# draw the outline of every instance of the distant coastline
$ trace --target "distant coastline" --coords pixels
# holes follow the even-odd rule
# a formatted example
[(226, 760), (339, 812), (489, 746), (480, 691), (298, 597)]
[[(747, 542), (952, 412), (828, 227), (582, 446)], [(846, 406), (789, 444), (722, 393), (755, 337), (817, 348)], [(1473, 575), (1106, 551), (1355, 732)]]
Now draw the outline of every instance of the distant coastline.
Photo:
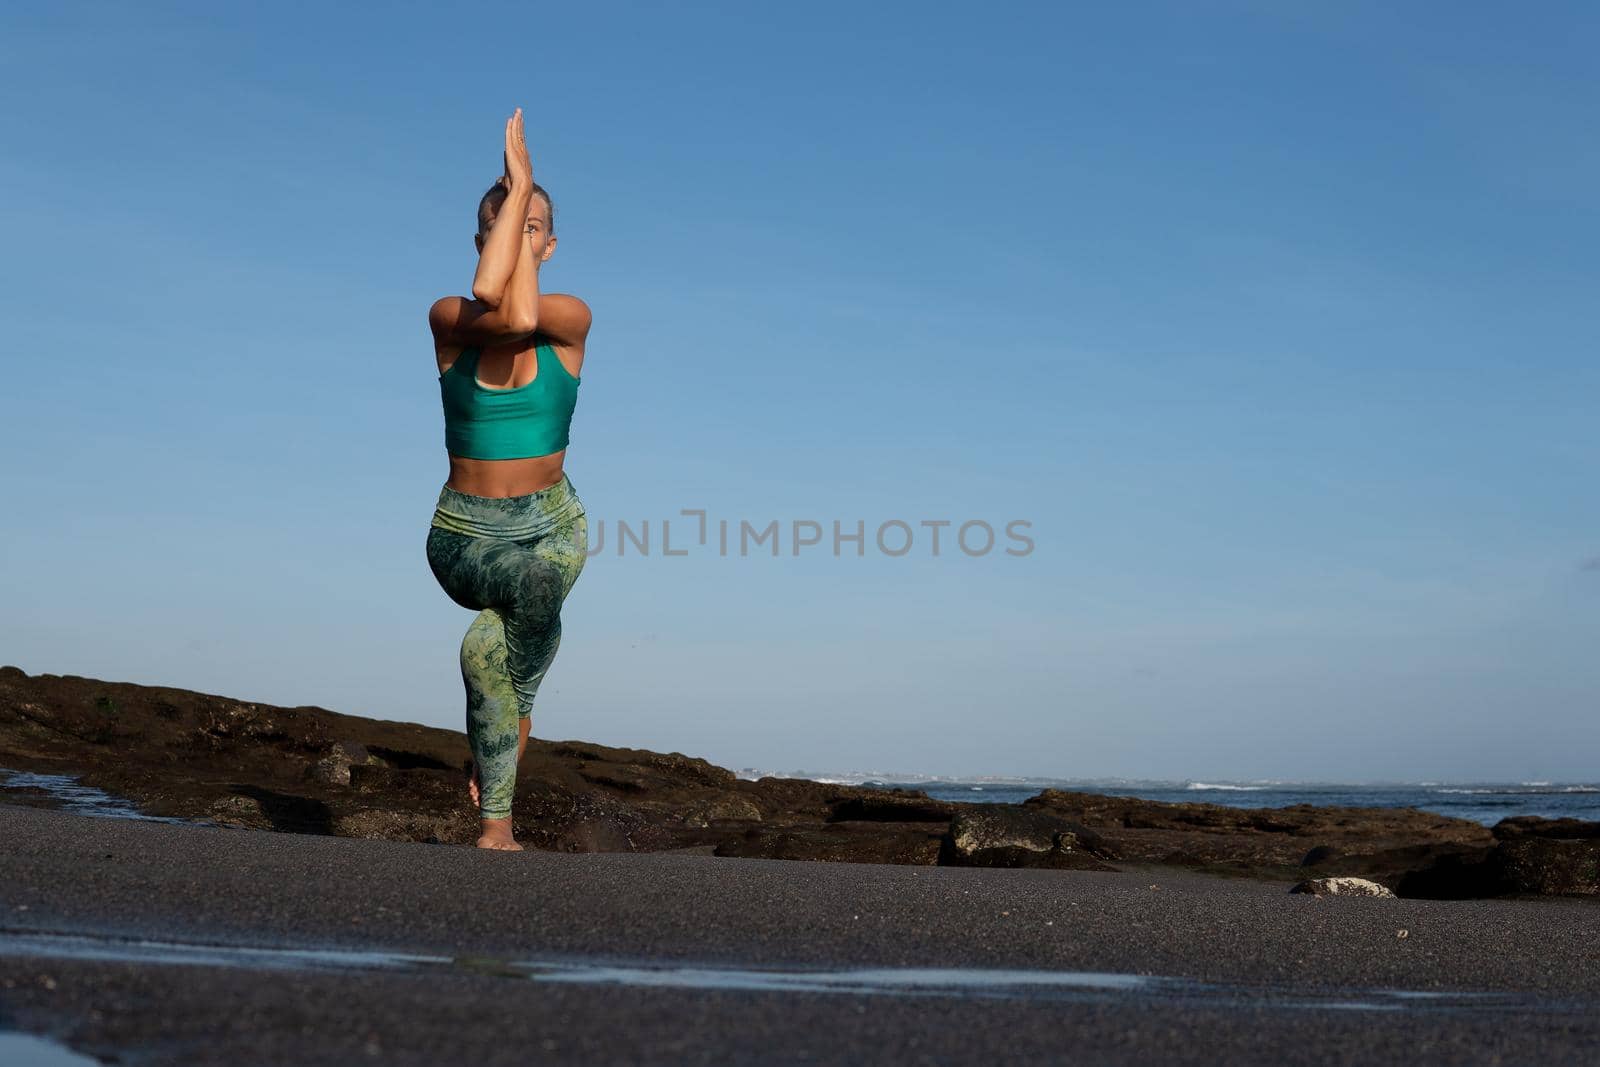
[(1254, 809), (1300, 804), (1409, 808), (1472, 820), (1489, 827), (1503, 818), (1519, 816), (1600, 820), (1600, 783), (1541, 781), (1385, 781), (1351, 782), (1277, 779), (1223, 780), (1096, 778), (978, 775), (965, 777), (874, 772), (778, 772), (746, 767), (737, 772), (740, 778), (787, 777), (852, 786), (918, 789), (937, 799), (984, 803), (1018, 803), (1046, 789), (1095, 793), (1174, 803), (1202, 801), (1221, 805)]

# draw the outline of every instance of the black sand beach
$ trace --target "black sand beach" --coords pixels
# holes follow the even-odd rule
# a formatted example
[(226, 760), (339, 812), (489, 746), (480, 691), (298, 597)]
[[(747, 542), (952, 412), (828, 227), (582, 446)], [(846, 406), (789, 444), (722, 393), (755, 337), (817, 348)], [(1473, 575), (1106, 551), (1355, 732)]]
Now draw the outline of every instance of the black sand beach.
[[(1290, 883), (1122, 865), (1122, 871), (985, 869), (730, 858), (678, 853), (492, 853), (466, 847), (102, 818), (0, 805), (0, 1029), (50, 1035), (76, 1050), (119, 1063), (862, 1063), (1088, 1062), (1093, 1063), (1584, 1063), (1600, 1054), (1600, 910), (1593, 899), (1438, 900), (1320, 897), (1287, 893)], [(916, 975), (898, 968), (957, 968)]]

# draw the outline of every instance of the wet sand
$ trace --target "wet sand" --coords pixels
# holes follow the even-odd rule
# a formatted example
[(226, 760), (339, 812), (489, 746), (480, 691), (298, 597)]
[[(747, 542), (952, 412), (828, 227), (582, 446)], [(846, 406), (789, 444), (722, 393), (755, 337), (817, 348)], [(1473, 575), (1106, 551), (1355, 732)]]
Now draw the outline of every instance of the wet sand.
[(1077, 1060), (1098, 1063), (1592, 1063), (1600, 1047), (1600, 903), (1590, 899), (1466, 900), (1322, 898), (1287, 893), (1290, 885), (1147, 868), (1114, 872), (975, 869), (726, 858), (674, 853), (491, 853), (460, 847), (104, 818), (0, 804), (0, 1028), (53, 1036), (75, 1050), (128, 1063), (751, 1063), (976, 1063)]

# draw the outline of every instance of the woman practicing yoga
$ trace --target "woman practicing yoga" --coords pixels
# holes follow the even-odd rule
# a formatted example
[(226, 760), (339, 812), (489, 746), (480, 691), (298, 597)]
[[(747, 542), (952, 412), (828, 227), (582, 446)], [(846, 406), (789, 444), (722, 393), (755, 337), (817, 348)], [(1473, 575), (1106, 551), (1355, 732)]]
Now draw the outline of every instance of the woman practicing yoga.
[(474, 761), (467, 785), (482, 820), (478, 848), (521, 850), (512, 833), (511, 812), (517, 767), (528, 737), (532, 702), (560, 644), (560, 609), (585, 563), (588, 541), (586, 512), (563, 466), (591, 314), (584, 302), (570, 295), (539, 293), (538, 271), (556, 249), (550, 195), (533, 180), (519, 107), (505, 125), (504, 174), (480, 199), (475, 244), (480, 255), (470, 297), (446, 296), (433, 303), (429, 315), (441, 388), (450, 474), (440, 493), (426, 543), (428, 563), (443, 590), (459, 605), (479, 612), (468, 628), (459, 653), (466, 694), (466, 730)]

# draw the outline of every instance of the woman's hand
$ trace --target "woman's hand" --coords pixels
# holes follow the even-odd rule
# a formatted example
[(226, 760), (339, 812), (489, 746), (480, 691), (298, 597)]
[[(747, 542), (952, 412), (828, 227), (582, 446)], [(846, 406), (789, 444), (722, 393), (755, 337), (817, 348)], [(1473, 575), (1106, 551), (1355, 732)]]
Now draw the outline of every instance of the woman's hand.
[[(522, 260), (530, 255), (526, 248), (528, 241), (519, 239), (524, 235), (534, 186), (523, 133), (522, 109), (518, 108), (506, 123), (504, 156), (505, 174), (498, 182), (507, 190), (506, 198), (497, 211), (487, 234), (483, 238), (473, 284), (473, 298), (492, 308), (500, 306)], [(536, 314), (536, 293), (522, 295), (519, 288), (518, 303), (529, 318)], [(520, 287), (528, 288), (525, 279)]]
[(505, 135), (505, 173), (501, 181), (511, 191), (522, 189), (530, 189), (533, 183), (531, 165), (525, 141), (522, 109), (518, 107), (511, 118), (507, 120)]

